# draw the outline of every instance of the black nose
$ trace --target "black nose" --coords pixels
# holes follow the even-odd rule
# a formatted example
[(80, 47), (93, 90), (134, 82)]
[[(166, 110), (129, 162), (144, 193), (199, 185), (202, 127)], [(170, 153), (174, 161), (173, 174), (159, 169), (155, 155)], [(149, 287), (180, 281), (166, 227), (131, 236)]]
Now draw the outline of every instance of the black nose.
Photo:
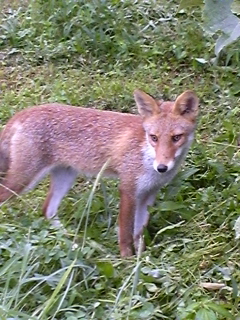
[(167, 171), (168, 167), (167, 166), (163, 164), (159, 164), (157, 168), (158, 172), (162, 173)]

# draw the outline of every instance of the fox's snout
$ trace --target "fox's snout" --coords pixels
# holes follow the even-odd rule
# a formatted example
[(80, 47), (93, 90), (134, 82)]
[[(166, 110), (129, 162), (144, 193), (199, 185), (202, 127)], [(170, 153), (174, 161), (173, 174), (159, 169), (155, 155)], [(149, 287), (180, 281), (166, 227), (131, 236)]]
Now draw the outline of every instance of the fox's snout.
[(153, 168), (159, 173), (164, 173), (170, 171), (175, 165), (175, 160), (171, 160), (167, 163), (166, 164), (162, 163), (157, 163), (156, 159), (153, 163)]
[(164, 173), (169, 171), (174, 168), (177, 162), (179, 157), (181, 158), (181, 157), (184, 152), (184, 148), (182, 147), (181, 147), (177, 149), (174, 154), (166, 158), (161, 157), (161, 159), (154, 158), (156, 159), (153, 162), (153, 168), (159, 173)]

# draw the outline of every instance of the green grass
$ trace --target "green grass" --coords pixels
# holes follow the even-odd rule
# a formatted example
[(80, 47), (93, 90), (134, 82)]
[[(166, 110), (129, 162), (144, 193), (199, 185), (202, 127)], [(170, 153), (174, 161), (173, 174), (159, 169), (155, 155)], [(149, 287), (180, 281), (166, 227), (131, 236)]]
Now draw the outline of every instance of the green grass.
[[(233, 226), (240, 213), (239, 150), (238, 146), (240, 113), (238, 44), (223, 53), (218, 65), (213, 65), (209, 62), (213, 56), (213, 41), (204, 36), (199, 26), (200, 13), (195, 11), (190, 18), (183, 12), (177, 12), (176, 3), (160, 4), (150, 1), (51, 1), (37, 0), (32, 2), (6, 2), (1, 14), (0, 39), (0, 122), (2, 127), (15, 112), (31, 105), (55, 101), (76, 105), (86, 105), (102, 109), (130, 112), (136, 112), (132, 93), (135, 88), (140, 88), (159, 98), (173, 99), (185, 89), (195, 89), (201, 101), (201, 112), (195, 142), (180, 173), (171, 185), (160, 191), (155, 205), (151, 210), (151, 219), (145, 236), (148, 247), (144, 255), (125, 260), (120, 259), (116, 232), (119, 198), (116, 181), (105, 180), (101, 182), (87, 181), (81, 178), (62, 203), (59, 213), (67, 234), (50, 226), (42, 217), (41, 206), (47, 191), (48, 181), (44, 181), (38, 188), (31, 192), (6, 203), (0, 208), (0, 319), (136, 319), (238, 319), (240, 305), (240, 264), (239, 241), (235, 240)], [(224, 283), (225, 288), (216, 290), (207, 290), (200, 285), (205, 282)], [(205, 63), (199, 62), (198, 58), (205, 58)]]

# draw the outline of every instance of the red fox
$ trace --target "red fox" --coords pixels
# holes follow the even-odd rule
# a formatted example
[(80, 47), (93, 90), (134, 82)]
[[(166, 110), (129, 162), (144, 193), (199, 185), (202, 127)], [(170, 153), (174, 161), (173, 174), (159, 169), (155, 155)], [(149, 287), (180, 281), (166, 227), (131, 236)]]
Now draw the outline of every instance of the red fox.
[(168, 101), (164, 102), (156, 100), (151, 96), (139, 90), (135, 90), (134, 95), (139, 115), (100, 110), (56, 104), (49, 104), (31, 107), (21, 111), (12, 117), (1, 132), (0, 137), (0, 170), (1, 174), (0, 195), (0, 204), (13, 196), (33, 188), (46, 174), (50, 174), (51, 183), (49, 191), (43, 207), (44, 214), (56, 226), (60, 224), (57, 214), (58, 208), (62, 199), (72, 186), (78, 174), (94, 176), (99, 172), (105, 163), (107, 163), (104, 174), (111, 177), (118, 177), (120, 181), (119, 244), (121, 257), (132, 256), (139, 248), (140, 238), (149, 218), (147, 207), (153, 205), (157, 191), (163, 186), (171, 181), (185, 157), (194, 138), (199, 101), (195, 93), (191, 91), (186, 91), (176, 98), (175, 102)]

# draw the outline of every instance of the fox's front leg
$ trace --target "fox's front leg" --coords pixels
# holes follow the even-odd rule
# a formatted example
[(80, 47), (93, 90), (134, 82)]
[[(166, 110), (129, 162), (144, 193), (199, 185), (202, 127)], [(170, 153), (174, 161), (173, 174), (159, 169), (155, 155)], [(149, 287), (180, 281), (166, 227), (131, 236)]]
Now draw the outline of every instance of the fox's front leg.
[(132, 190), (127, 189), (121, 186), (120, 189), (120, 201), (119, 224), (119, 239), (120, 253), (122, 257), (127, 257), (132, 256), (134, 252), (133, 245), (134, 220), (135, 210), (136, 205), (135, 204), (136, 200), (135, 199), (135, 195)]
[(144, 228), (147, 226), (149, 218), (149, 213), (147, 209), (148, 206), (152, 206), (154, 202), (155, 198), (155, 193), (151, 194), (142, 194), (137, 197), (135, 213), (134, 222), (134, 234), (133, 232), (135, 252), (138, 253), (139, 250), (142, 251), (145, 249), (145, 244), (143, 238), (141, 243), (140, 240), (142, 236)]

